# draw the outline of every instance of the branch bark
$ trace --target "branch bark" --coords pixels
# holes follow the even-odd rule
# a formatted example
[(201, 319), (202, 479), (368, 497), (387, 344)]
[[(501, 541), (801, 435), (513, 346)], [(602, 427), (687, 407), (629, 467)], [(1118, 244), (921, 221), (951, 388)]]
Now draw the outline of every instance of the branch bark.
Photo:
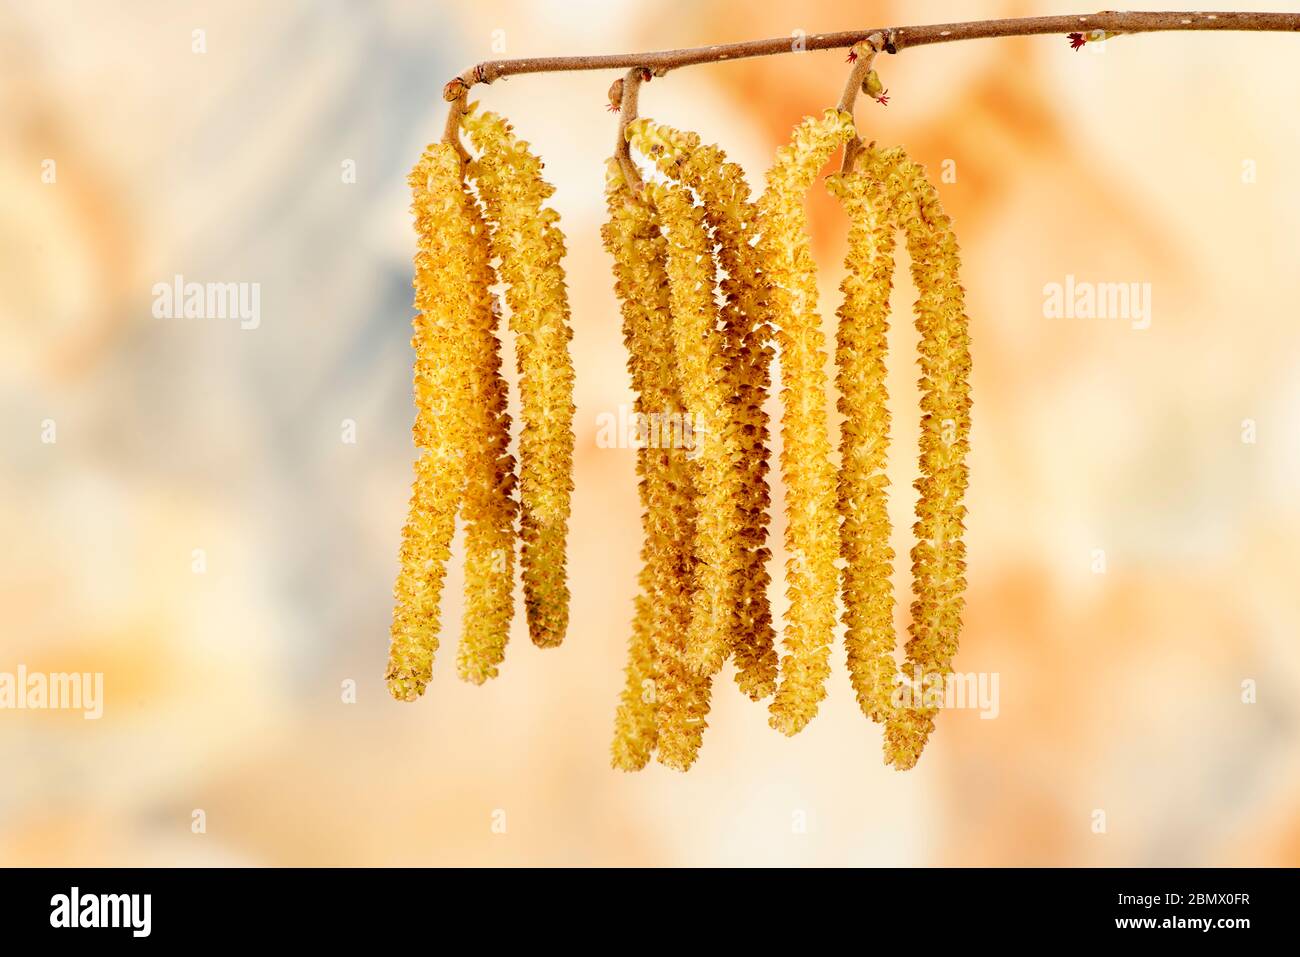
[(448, 83), (443, 95), (451, 101), (474, 85), (523, 74), (643, 67), (658, 75), (683, 66), (797, 52), (849, 48), (877, 31), (886, 37), (886, 52), (895, 53), (905, 48), (962, 40), (1016, 36), (1103, 32), (1125, 34), (1172, 31), (1223, 31), (1300, 32), (1300, 13), (1234, 12), (1104, 12), (1088, 15), (1061, 15), (898, 27), (873, 27), (855, 31), (783, 37), (685, 49), (623, 54), (530, 58), (484, 61)]

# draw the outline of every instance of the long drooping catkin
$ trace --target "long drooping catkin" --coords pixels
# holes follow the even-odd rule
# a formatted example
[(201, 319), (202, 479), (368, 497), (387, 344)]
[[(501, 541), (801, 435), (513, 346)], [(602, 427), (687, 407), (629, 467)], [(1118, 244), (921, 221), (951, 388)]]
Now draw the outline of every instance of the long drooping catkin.
[[(851, 226), (836, 351), (843, 430), (838, 480), (831, 462), (825, 403), (825, 351), (804, 199), (829, 155), (855, 135), (848, 111), (831, 110), (801, 123), (769, 172), (764, 196), (753, 204), (740, 169), (697, 136), (641, 120), (619, 127), (629, 143), (653, 159), (669, 182), (642, 183), (623, 145), (608, 165), (605, 246), (612, 256), (638, 421), (637, 470), (644, 539), (626, 671), (611, 746), (613, 767), (636, 771), (652, 760), (686, 771), (697, 758), (708, 718), (713, 676), (734, 655), (740, 688), (756, 700), (773, 693), (769, 724), (789, 736), (807, 726), (824, 698), (842, 557), (847, 663), (861, 709), (885, 727), (885, 763), (910, 769), (927, 743), (940, 705), (931, 698), (953, 671), (965, 586), (964, 520), (970, 423), (970, 350), (955, 238), (932, 185), (901, 149), (881, 151), (855, 143), (828, 187), (847, 211)], [(438, 645), (439, 603), (458, 509), (467, 526), (466, 604), (458, 666), (462, 678), (478, 684), (498, 674), (511, 622), (515, 518), (520, 517), (524, 587), (531, 638), (542, 648), (562, 641), (569, 615), (564, 559), (573, 465), (573, 374), (560, 233), (538, 161), (502, 118), (460, 105), (452, 112), (444, 144), (429, 147), (410, 176), (417, 233), (415, 346), (415, 481), (402, 544), (387, 682), (394, 697), (411, 701), (425, 691)], [(890, 429), (885, 362), (896, 228), (905, 234), (918, 296), (922, 410), (910, 633), (902, 689), (920, 695), (896, 703), (886, 458)], [(786, 486), (787, 614), (782, 657), (775, 654), (767, 595), (768, 425), (764, 412), (774, 334), (782, 359), (782, 471)], [(499, 260), (519, 356), (523, 426), (520, 475), (516, 480), (498, 329), (494, 260)], [(480, 154), (473, 160), (455, 137), (466, 131)], [(637, 98), (625, 86), (622, 104), (631, 114)]]
[[(655, 635), (656, 578), (662, 569), (661, 550), (668, 544), (655, 538), (651, 510), (653, 475), (649, 474), (657, 466), (647, 443), (637, 448), (636, 467), (643, 528), (642, 566), (625, 671), (625, 684), (616, 713), (611, 755), (614, 768), (627, 771), (640, 770), (649, 762), (657, 742)], [(620, 299), (623, 317), (623, 334), (634, 393), (634, 415), (646, 416), (644, 363), (638, 358), (641, 341), (651, 320), (645, 313), (654, 308), (661, 277), (654, 274), (660, 255), (649, 210), (634, 200), (615, 161), (611, 161), (606, 192), (609, 220), (602, 230), (602, 239), (613, 260), (616, 293)]]
[(464, 486), (463, 455), (469, 403), (467, 371), (471, 365), (462, 331), (473, 324), (474, 303), (487, 292), (477, 256), (486, 237), (474, 228), (473, 200), (464, 187), (460, 158), (452, 146), (439, 144), (429, 146), (409, 175), (417, 240), (414, 283), (416, 312), (412, 345), (416, 355), (414, 377), (416, 412), (413, 434), (418, 453), (409, 514), (403, 530), (386, 682), (393, 697), (410, 702), (420, 696), (429, 682), (440, 631), (439, 604), (456, 516)]
[[(959, 253), (951, 223), (922, 167), (899, 150), (891, 151), (886, 162), (893, 166), (886, 179), (891, 205), (907, 240), (918, 297), (914, 310), (920, 342), (922, 428), (914, 545), (912, 550), (913, 600), (906, 670), (922, 675), (923, 690), (936, 686), (952, 672), (952, 661), (957, 651), (965, 583), (964, 494), (969, 480), (965, 458), (969, 450), (971, 356), (963, 289), (959, 277)], [(935, 708), (911, 707), (896, 710), (886, 724), (885, 759), (901, 770), (913, 767), (934, 726)]]
[(526, 610), (532, 641), (540, 647), (556, 646), (563, 640), (569, 618), (569, 596), (564, 569), (573, 462), (574, 371), (567, 344), (572, 337), (562, 261), (565, 243), (554, 211), (544, 206), (554, 189), (542, 179), (540, 162), (500, 116), (471, 109), (461, 123), (481, 155), (468, 169), (482, 198), (492, 230), (492, 251), (500, 261), (499, 271), (506, 284), (511, 327), (516, 336), (520, 381), (522, 430), (519, 449), (521, 560)]
[(717, 329), (718, 309), (714, 297), (714, 271), (713, 252), (702, 211), (685, 188), (672, 184), (648, 184), (644, 190), (655, 206), (667, 246), (666, 268), (669, 282), (673, 345), (682, 398), (694, 424), (694, 451), (699, 469), (699, 507), (696, 520), (696, 590), (688, 640), (688, 661), (697, 673), (710, 676), (720, 669), (730, 650), (730, 638), (735, 629), (744, 531), (741, 425), (733, 416), (724, 339)]
[(836, 349), (838, 407), (843, 416), (840, 446), (839, 498), (841, 555), (844, 559), (842, 596), (848, 669), (860, 708), (874, 721), (883, 723), (889, 714), (895, 674), (892, 576), (894, 553), (890, 544), (891, 527), (887, 507), (887, 459), (890, 423), (886, 379), (887, 331), (894, 261), (895, 227), (881, 174), (878, 151), (869, 148), (857, 154), (855, 170), (828, 178), (827, 187), (842, 202), (850, 224), (838, 328)]
[(668, 251), (652, 204), (629, 189), (617, 161), (608, 163), (607, 198), (610, 218), (601, 235), (613, 258), (617, 292), (622, 304), (624, 334), (638, 415), (646, 430), (638, 456), (644, 532), (643, 565), (623, 695), (616, 716), (612, 752), (614, 766), (628, 771), (643, 767), (655, 745), (661, 764), (686, 771), (698, 755), (710, 702), (711, 678), (694, 674), (685, 662), (697, 563), (694, 554), (697, 514), (695, 503), (697, 467), (684, 449), (682, 426), (685, 411), (671, 343), (673, 327), (666, 262)]
[(475, 202), (470, 210), (476, 240), (469, 247), (478, 276), (470, 306), (471, 324), (461, 330), (470, 359), (467, 428), (464, 465), (467, 478), (461, 516), (466, 525), (465, 604), (457, 661), (460, 678), (478, 684), (496, 676), (504, 655), (513, 613), (513, 580), (516, 513), (514, 459), (509, 450), (511, 420), (507, 412), (507, 385), (501, 374), (500, 343), (497, 336), (499, 310), (490, 290), (495, 281), (485, 223)]
[(753, 242), (757, 228), (757, 206), (749, 200), (749, 189), (740, 166), (726, 161), (725, 153), (716, 146), (701, 145), (699, 136), (641, 119), (629, 124), (626, 135), (633, 146), (654, 160), (662, 172), (695, 191), (702, 204), (705, 220), (711, 228), (721, 274), (723, 331), (732, 395), (731, 416), (739, 423), (744, 482), (742, 502), (746, 527), (737, 545), (742, 549), (735, 628), (730, 641), (738, 686), (755, 701), (768, 696), (775, 690), (778, 661), (767, 588), (769, 584), (767, 530), (770, 514), (768, 420), (764, 406), (770, 384), (771, 328), (767, 320), (767, 286)]
[(806, 191), (831, 154), (854, 133), (850, 114), (830, 109), (820, 118), (807, 118), (795, 129), (792, 143), (780, 149), (759, 204), (761, 221), (760, 254), (771, 288), (771, 312), (781, 356), (783, 413), (781, 465), (786, 487), (787, 593), (790, 603), (785, 630), (780, 683), (770, 709), (770, 725), (788, 735), (796, 734), (815, 716), (825, 691), (835, 619), (838, 543), (836, 479), (832, 464), (825, 405), (825, 341), (818, 312), (815, 267), (811, 254), (804, 200)]

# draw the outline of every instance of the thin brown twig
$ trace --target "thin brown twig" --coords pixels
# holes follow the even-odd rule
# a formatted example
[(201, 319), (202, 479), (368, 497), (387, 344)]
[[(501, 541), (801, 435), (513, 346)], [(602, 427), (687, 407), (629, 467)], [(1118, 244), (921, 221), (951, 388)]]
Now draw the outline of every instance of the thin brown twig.
[(448, 84), (445, 97), (454, 98), (453, 86), (471, 86), (521, 74), (647, 67), (657, 75), (684, 66), (780, 54), (850, 47), (875, 31), (887, 37), (885, 51), (895, 53), (908, 47), (972, 39), (1103, 31), (1112, 35), (1170, 31), (1223, 31), (1300, 32), (1300, 13), (1244, 12), (1138, 12), (1106, 11), (1094, 14), (1030, 17), (899, 27), (873, 27), (855, 31), (783, 37), (676, 50), (604, 55), (526, 58), (486, 61), (474, 66)]
[(626, 134), (627, 127), (638, 115), (640, 87), (648, 72), (638, 65), (627, 71), (622, 81), (621, 97), (616, 135), (615, 155), (629, 187), (634, 191), (638, 191), (642, 185), (642, 180), (631, 156)]
[(866, 79), (878, 54), (883, 48), (884, 39), (878, 31), (854, 46), (853, 51), (856, 57), (837, 107), (840, 111), (852, 113), (857, 95)]
[[(875, 32), (852, 48), (856, 58), (837, 108), (852, 115), (858, 94), (862, 89), (871, 70), (876, 56), (884, 49), (885, 39), (879, 32)], [(854, 137), (845, 144), (841, 169), (846, 173), (852, 170), (856, 156), (862, 145), (861, 137), (855, 133)]]
[(451, 101), (443, 135), (443, 142), (453, 145), (461, 159), (462, 165), (467, 164), (471, 158), (460, 138), (459, 134), (461, 120), (467, 108), (468, 87), (463, 87), (456, 98)]

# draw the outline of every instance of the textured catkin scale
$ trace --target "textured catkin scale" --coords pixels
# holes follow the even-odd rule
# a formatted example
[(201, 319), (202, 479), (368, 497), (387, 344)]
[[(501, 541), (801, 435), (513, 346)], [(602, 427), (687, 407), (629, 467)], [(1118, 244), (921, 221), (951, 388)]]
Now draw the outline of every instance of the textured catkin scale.
[(643, 769), (653, 756), (657, 744), (658, 732), (656, 710), (656, 667), (653, 637), (653, 613), (652, 600), (648, 595), (654, 589), (644, 568), (639, 580), (641, 591), (635, 598), (635, 609), (625, 671), (625, 684), (615, 716), (614, 732), (611, 744), (611, 766), (617, 770), (634, 771)]
[(526, 613), (532, 642), (541, 647), (557, 646), (563, 640), (569, 617), (569, 595), (564, 567), (573, 467), (574, 370), (568, 347), (572, 336), (563, 267), (564, 243), (555, 212), (543, 205), (554, 189), (542, 179), (540, 162), (500, 116), (471, 108), (461, 123), (480, 155), (469, 168), (491, 224), (492, 252), (500, 261), (499, 272), (505, 283), (511, 328), (517, 339), (522, 425), (519, 447), (521, 561)]
[[(971, 398), (969, 382), (971, 363), (968, 323), (959, 276), (959, 252), (950, 221), (922, 167), (897, 149), (886, 152), (886, 183), (897, 224), (903, 229), (912, 261), (912, 277), (919, 294), (914, 310), (920, 343), (922, 430), (920, 440), (920, 477), (915, 484), (919, 493), (914, 528), (916, 543), (912, 551), (913, 599), (906, 669), (910, 679), (914, 670), (936, 684), (950, 674), (957, 649), (965, 585), (964, 496), (967, 485)], [(936, 708), (897, 708), (885, 726), (885, 760), (902, 771), (914, 766), (934, 726)]]
[(430, 679), (440, 626), (439, 604), (456, 516), (464, 486), (463, 456), (468, 414), (467, 373), (473, 358), (464, 351), (463, 330), (473, 325), (473, 304), (486, 290), (476, 257), (485, 238), (474, 229), (473, 201), (463, 186), (460, 159), (452, 147), (440, 144), (429, 146), (409, 175), (417, 240), (414, 283), (416, 313), (412, 343), (415, 353), (414, 388), (417, 412), (413, 432), (418, 454), (409, 513), (403, 529), (386, 682), (393, 697), (410, 702), (421, 696)]
[(694, 205), (690, 191), (674, 184), (649, 184), (644, 189), (657, 209), (660, 225), (667, 242), (667, 269), (672, 319), (672, 339), (682, 398), (694, 421), (694, 450), (699, 470), (700, 491), (696, 527), (696, 588), (687, 645), (689, 665), (700, 675), (715, 675), (727, 658), (734, 629), (745, 523), (741, 507), (744, 479), (742, 468), (741, 425), (732, 415), (730, 383), (723, 338), (717, 329), (718, 309), (714, 297), (713, 249), (701, 208)]
[(807, 190), (832, 153), (854, 134), (850, 114), (830, 109), (819, 118), (808, 117), (795, 129), (792, 143), (781, 148), (767, 178), (767, 188), (759, 202), (761, 222), (760, 255), (771, 286), (771, 314), (781, 355), (783, 413), (781, 466), (786, 488), (787, 595), (790, 603), (784, 633), (780, 683), (770, 707), (770, 725), (789, 736), (798, 732), (814, 717), (825, 694), (838, 588), (838, 530), (836, 478), (832, 464), (825, 406), (825, 341), (818, 312), (815, 266), (810, 249), (804, 200)]
[(472, 362), (469, 372), (468, 431), (464, 464), (467, 477), (461, 516), (466, 525), (465, 604), (457, 661), (459, 677), (476, 685), (496, 676), (504, 655), (513, 613), (513, 580), (516, 514), (514, 458), (509, 454), (510, 418), (507, 412), (507, 385), (501, 374), (500, 343), (497, 336), (498, 310), (490, 291), (495, 282), (486, 227), (476, 202), (470, 210), (476, 240), (469, 246), (477, 275), (471, 307), (472, 324), (462, 331)]
[(684, 410), (673, 352), (664, 345), (672, 340), (672, 320), (666, 263), (667, 245), (658, 226), (654, 206), (628, 189), (617, 161), (608, 163), (607, 190), (609, 220), (601, 234), (614, 262), (615, 290), (622, 303), (624, 337), (638, 414), (646, 417), (651, 432), (638, 452), (639, 491), (643, 509), (643, 563), (624, 688), (616, 714), (612, 756), (614, 767), (630, 771), (643, 767), (657, 746), (659, 762), (679, 770), (688, 770), (698, 755), (710, 703), (711, 677), (695, 675), (686, 665), (687, 633), (690, 624), (696, 562), (694, 558), (696, 465), (663, 424), (680, 422)]
[(859, 706), (872, 720), (883, 723), (889, 714), (895, 674), (892, 576), (894, 553), (890, 545), (891, 528), (887, 507), (887, 458), (890, 426), (886, 367), (888, 322), (894, 260), (895, 232), (877, 150), (867, 149), (858, 154), (854, 171), (829, 177), (826, 187), (840, 200), (850, 222), (836, 349), (838, 408), (842, 415), (839, 482), (840, 544), (844, 564), (842, 586), (842, 616), (848, 668)]
[(721, 273), (723, 331), (732, 398), (730, 415), (740, 424), (743, 483), (741, 502), (745, 532), (736, 542), (741, 551), (733, 631), (730, 642), (739, 688), (755, 701), (774, 693), (778, 664), (768, 591), (769, 586), (767, 532), (770, 515), (768, 420), (764, 406), (770, 384), (771, 328), (767, 320), (767, 286), (753, 241), (757, 228), (757, 206), (751, 202), (743, 171), (715, 146), (701, 145), (698, 135), (641, 119), (630, 123), (626, 133), (632, 146), (653, 159), (663, 173), (695, 191), (700, 200), (715, 243)]

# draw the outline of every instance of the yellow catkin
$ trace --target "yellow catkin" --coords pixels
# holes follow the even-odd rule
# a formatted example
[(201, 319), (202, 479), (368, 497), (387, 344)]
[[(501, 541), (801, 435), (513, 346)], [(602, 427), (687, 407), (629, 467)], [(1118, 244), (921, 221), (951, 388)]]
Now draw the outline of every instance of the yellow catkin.
[(767, 529), (770, 515), (768, 420), (764, 406), (770, 384), (771, 328), (767, 320), (767, 286), (753, 241), (757, 228), (757, 206), (749, 200), (749, 189), (740, 166), (726, 161), (725, 152), (713, 145), (701, 145), (699, 136), (640, 118), (627, 126), (628, 142), (654, 160), (660, 171), (695, 191), (702, 203), (705, 219), (712, 231), (721, 273), (723, 330), (732, 395), (732, 416), (739, 422), (744, 484), (742, 502), (745, 524), (739, 544), (742, 550), (735, 627), (730, 643), (739, 687), (755, 701), (774, 693), (778, 663), (769, 597)]
[(667, 246), (667, 268), (672, 318), (672, 340), (682, 397), (694, 425), (694, 451), (699, 469), (699, 502), (696, 520), (696, 589), (688, 639), (688, 660), (694, 671), (705, 676), (717, 673), (728, 656), (734, 631), (745, 522), (742, 507), (743, 480), (741, 442), (742, 424), (733, 416), (723, 337), (717, 328), (718, 308), (714, 298), (713, 248), (700, 207), (695, 206), (689, 190), (673, 184), (647, 184), (645, 190), (656, 208)]
[(767, 188), (759, 202), (761, 230), (759, 249), (771, 287), (771, 315), (780, 351), (783, 401), (781, 466), (786, 490), (787, 595), (790, 603), (784, 632), (780, 683), (770, 707), (770, 725), (789, 736), (798, 732), (814, 717), (825, 694), (838, 588), (838, 531), (836, 477), (832, 463), (825, 405), (825, 341), (818, 312), (815, 266), (811, 254), (804, 200), (807, 189), (833, 152), (854, 133), (850, 114), (830, 109), (819, 118), (808, 117), (795, 129), (792, 143), (781, 148), (767, 178)]
[[(964, 496), (967, 485), (971, 398), (969, 383), (971, 356), (963, 289), (959, 277), (959, 252), (951, 223), (922, 167), (895, 149), (886, 160), (892, 167), (886, 181), (895, 218), (904, 232), (912, 262), (911, 274), (919, 295), (913, 311), (920, 338), (921, 398), (920, 476), (915, 484), (919, 493), (914, 530), (916, 543), (911, 551), (914, 596), (905, 670), (908, 680), (920, 673), (924, 687), (940, 691), (957, 651), (965, 585)], [(885, 759), (901, 771), (913, 767), (934, 727), (935, 708), (913, 707), (896, 710), (885, 726)]]
[(452, 146), (438, 144), (429, 146), (409, 175), (417, 240), (414, 283), (416, 312), (412, 345), (415, 352), (414, 391), (417, 412), (413, 432), (418, 453), (409, 513), (403, 529), (386, 682), (393, 697), (410, 702), (420, 696), (429, 682), (439, 634), (439, 604), (457, 511), (464, 486), (463, 446), (469, 403), (466, 371), (473, 361), (465, 353), (463, 332), (474, 324), (474, 304), (485, 291), (476, 256), (485, 237), (474, 229), (473, 200), (463, 185), (460, 159)]
[(839, 498), (841, 555), (844, 559), (842, 599), (848, 669), (860, 708), (874, 721), (883, 723), (890, 713), (895, 674), (892, 576), (894, 553), (890, 544), (891, 528), (887, 506), (887, 459), (890, 424), (886, 378), (887, 332), (894, 260), (895, 228), (875, 149), (859, 152), (855, 171), (830, 177), (826, 186), (842, 203), (850, 223), (838, 329), (836, 350), (838, 407), (843, 416), (840, 446)]
[[(640, 592), (635, 600), (632, 633), (629, 643), (624, 687), (616, 713), (611, 755), (613, 768), (628, 771), (643, 769), (653, 755), (657, 739), (655, 679), (655, 594), (660, 552), (668, 543), (653, 538), (653, 519), (650, 515), (653, 451), (647, 443), (637, 448), (636, 467), (645, 541), (641, 553), (643, 564), (638, 579)], [(644, 363), (638, 359), (641, 342), (651, 321), (646, 313), (654, 308), (662, 276), (661, 253), (648, 208), (634, 200), (615, 161), (610, 161), (606, 194), (609, 220), (601, 232), (604, 245), (613, 258), (616, 292), (622, 305), (623, 333), (634, 392), (634, 414), (646, 416)]]
[(607, 200), (610, 218), (601, 235), (614, 261), (616, 291), (622, 303), (624, 334), (638, 413), (647, 430), (637, 457), (645, 539), (642, 570), (623, 694), (616, 716), (612, 754), (614, 767), (630, 770), (642, 768), (657, 745), (659, 762), (684, 772), (697, 757), (710, 703), (711, 677), (696, 675), (686, 664), (687, 636), (691, 620), (695, 577), (696, 467), (684, 445), (682, 424), (685, 410), (672, 347), (673, 323), (666, 265), (668, 252), (653, 205), (628, 189), (617, 161), (608, 163)]
[(634, 600), (634, 614), (625, 667), (625, 683), (615, 715), (614, 732), (611, 743), (611, 767), (624, 771), (638, 771), (646, 766), (655, 752), (658, 736), (656, 708), (657, 677), (653, 631), (653, 584), (648, 561), (643, 567), (637, 581), (641, 591)]
[(485, 224), (475, 202), (471, 210), (476, 241), (470, 247), (479, 278), (474, 287), (478, 295), (471, 301), (473, 324), (462, 332), (472, 358), (465, 465), (467, 480), (461, 515), (466, 525), (465, 602), (457, 660), (459, 677), (476, 685), (496, 676), (504, 655), (513, 613), (513, 580), (516, 513), (514, 459), (509, 450), (511, 420), (507, 412), (507, 385), (501, 374), (500, 343), (497, 336), (499, 310), (490, 290), (495, 282)]
[(521, 562), (527, 620), (532, 641), (540, 647), (556, 646), (562, 642), (569, 619), (569, 593), (566, 582), (565, 555), (573, 466), (574, 371), (568, 345), (572, 336), (563, 267), (564, 241), (555, 211), (543, 205), (554, 191), (541, 177), (541, 164), (500, 115), (471, 109), (461, 123), (480, 155), (468, 169), (482, 199), (492, 231), (492, 246), (506, 290), (519, 365), (522, 427), (519, 446)]

